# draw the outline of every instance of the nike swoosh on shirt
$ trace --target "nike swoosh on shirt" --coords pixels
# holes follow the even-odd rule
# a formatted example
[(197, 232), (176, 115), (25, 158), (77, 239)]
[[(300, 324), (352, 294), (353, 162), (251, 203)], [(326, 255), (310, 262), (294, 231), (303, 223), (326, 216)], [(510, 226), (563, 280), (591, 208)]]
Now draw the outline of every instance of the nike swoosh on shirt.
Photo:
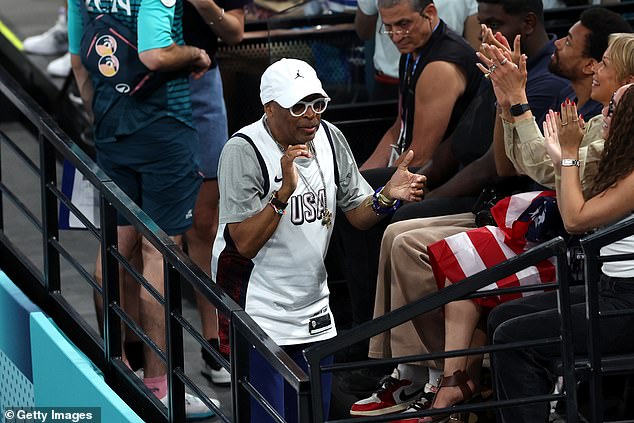
[(279, 179), (276, 175), (274, 178), (274, 180), (277, 184), (277, 182), (281, 182), (283, 179), (283, 177), (279, 177)]
[(424, 388), (424, 387), (415, 391), (410, 394), (407, 394), (404, 389), (401, 391), (399, 395), (399, 399), (404, 402), (409, 401), (419, 396)]

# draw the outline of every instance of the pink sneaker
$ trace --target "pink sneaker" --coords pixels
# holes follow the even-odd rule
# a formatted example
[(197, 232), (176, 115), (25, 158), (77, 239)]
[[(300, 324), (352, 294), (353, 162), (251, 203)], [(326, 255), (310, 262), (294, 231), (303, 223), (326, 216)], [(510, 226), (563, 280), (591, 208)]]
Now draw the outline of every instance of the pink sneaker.
[(416, 385), (412, 381), (405, 379), (400, 379), (400, 375), (398, 369), (394, 369), (393, 373), (384, 379), (380, 389), (367, 398), (356, 402), (351, 407), (350, 414), (354, 416), (375, 416), (399, 412), (408, 408), (410, 404), (419, 399), (424, 389), (424, 385)]

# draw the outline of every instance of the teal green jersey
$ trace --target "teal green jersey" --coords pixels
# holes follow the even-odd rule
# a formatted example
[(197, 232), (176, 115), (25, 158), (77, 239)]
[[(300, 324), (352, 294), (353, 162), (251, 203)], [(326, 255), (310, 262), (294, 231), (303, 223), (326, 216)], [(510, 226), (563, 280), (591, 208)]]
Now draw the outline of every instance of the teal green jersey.
[[(143, 99), (119, 94), (114, 88), (95, 75), (91, 78), (94, 89), (94, 95), (92, 107), (95, 117), (94, 128), (96, 142), (114, 141), (116, 136), (131, 134), (165, 116), (170, 116), (192, 127), (190, 93), (187, 75), (183, 75), (167, 82)], [(82, 12), (80, 9), (85, 1), (91, 18), (103, 13), (113, 14), (119, 22), (137, 32), (139, 52), (157, 48), (163, 48), (175, 44), (184, 45), (182, 31), (182, 0), (69, 0), (68, 13), (69, 51), (73, 54), (80, 54), (80, 43), (83, 32)]]

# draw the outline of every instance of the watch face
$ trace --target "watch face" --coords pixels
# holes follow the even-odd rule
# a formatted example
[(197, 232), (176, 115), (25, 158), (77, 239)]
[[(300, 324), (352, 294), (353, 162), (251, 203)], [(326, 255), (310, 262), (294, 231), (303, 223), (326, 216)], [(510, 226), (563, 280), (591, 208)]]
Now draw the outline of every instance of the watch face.
[(577, 159), (562, 159), (560, 162), (561, 166), (575, 166), (579, 167), (580, 165), (580, 161)]
[(512, 116), (518, 116), (530, 110), (530, 108), (529, 104), (525, 103), (523, 104), (516, 104), (511, 106), (510, 111)]

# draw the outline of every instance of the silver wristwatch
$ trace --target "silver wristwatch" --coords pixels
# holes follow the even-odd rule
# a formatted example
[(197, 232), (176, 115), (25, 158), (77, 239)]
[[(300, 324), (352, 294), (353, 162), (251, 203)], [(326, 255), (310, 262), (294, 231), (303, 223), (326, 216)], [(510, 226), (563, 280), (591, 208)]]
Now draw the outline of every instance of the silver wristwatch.
[(576, 159), (563, 159), (560, 161), (560, 165), (563, 167), (569, 167), (573, 166), (580, 167), (580, 160)]

